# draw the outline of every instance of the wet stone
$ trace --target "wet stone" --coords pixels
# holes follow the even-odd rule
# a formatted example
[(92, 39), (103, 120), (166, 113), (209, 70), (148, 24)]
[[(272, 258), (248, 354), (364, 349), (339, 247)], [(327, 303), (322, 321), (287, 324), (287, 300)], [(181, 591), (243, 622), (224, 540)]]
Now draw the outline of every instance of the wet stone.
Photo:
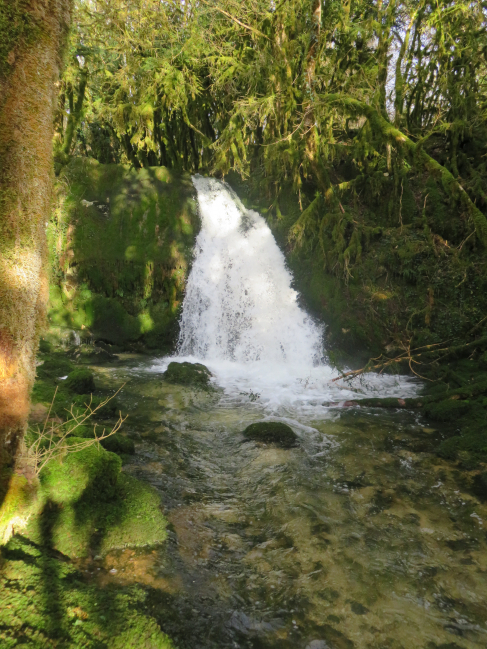
[(328, 649), (329, 645), (323, 640), (312, 640), (306, 647), (306, 649)]
[(275, 422), (266, 421), (254, 423), (248, 426), (243, 432), (245, 437), (257, 442), (270, 443), (275, 444), (283, 448), (291, 448), (297, 445), (298, 438), (291, 427), (281, 422)]
[(194, 386), (204, 388), (210, 387), (210, 380), (212, 376), (211, 372), (202, 364), (198, 363), (180, 362), (170, 362), (167, 369), (162, 375), (164, 380), (169, 383), (183, 385)]

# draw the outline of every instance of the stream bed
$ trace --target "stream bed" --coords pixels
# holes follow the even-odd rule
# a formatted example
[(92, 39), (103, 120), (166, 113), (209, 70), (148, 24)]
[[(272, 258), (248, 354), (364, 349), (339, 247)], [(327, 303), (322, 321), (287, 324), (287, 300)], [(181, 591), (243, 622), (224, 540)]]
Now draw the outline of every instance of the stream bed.
[[(159, 548), (117, 551), (85, 568), (93, 578), (118, 584), (139, 583), (147, 588), (150, 611), (180, 649), (281, 649), (478, 648), (487, 646), (487, 507), (463, 489), (461, 474), (432, 452), (441, 438), (441, 430), (433, 430), (413, 413), (362, 409), (340, 405), (315, 408), (268, 405), (256, 391), (220, 388), (214, 393), (165, 383), (160, 374), (165, 365), (154, 358), (125, 355), (118, 361), (95, 369), (99, 386), (110, 391), (127, 382), (119, 398), (129, 416), (123, 430), (136, 441), (136, 455), (123, 469), (160, 490), (162, 507), (170, 523), (168, 541)], [(299, 446), (287, 450), (246, 441), (241, 433), (248, 424), (268, 417), (287, 422), (299, 436)]]

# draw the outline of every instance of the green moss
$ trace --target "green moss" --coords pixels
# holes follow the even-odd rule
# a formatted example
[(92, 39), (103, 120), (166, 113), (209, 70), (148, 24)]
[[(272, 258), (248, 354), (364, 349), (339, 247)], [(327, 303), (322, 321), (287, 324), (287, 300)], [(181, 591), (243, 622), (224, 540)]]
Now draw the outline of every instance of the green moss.
[(163, 379), (169, 383), (194, 386), (204, 388), (210, 387), (211, 372), (202, 364), (185, 362), (180, 363), (176, 362), (171, 362), (168, 366), (167, 370), (163, 373)]
[(94, 419), (102, 419), (114, 417), (120, 412), (120, 405), (117, 400), (113, 398), (100, 408), (100, 404), (104, 402), (107, 399), (105, 397), (95, 396), (85, 394), (76, 396), (73, 400), (73, 405), (80, 409), (85, 410), (89, 405), (91, 409), (99, 408), (93, 415)]
[(151, 347), (165, 348), (173, 344), (177, 328), (177, 320), (199, 223), (194, 198), (194, 190), (189, 176), (173, 174), (163, 168), (132, 169), (122, 165), (101, 165), (92, 159), (73, 159), (63, 171), (58, 181), (58, 205), (48, 230), (52, 277), (49, 318), (52, 325), (78, 329), (86, 328), (98, 339), (122, 345), (139, 340), (148, 341)]
[(471, 405), (468, 401), (454, 400), (447, 399), (437, 403), (427, 404), (424, 409), (427, 416), (436, 421), (448, 421), (458, 419), (467, 413), (471, 407)]
[(29, 3), (25, 0), (20, 0), (13, 2), (6, 0), (0, 0), (0, 32), (2, 36), (0, 43), (0, 76), (9, 71), (15, 62), (15, 58), (10, 54), (21, 44), (25, 47), (39, 38), (41, 34), (41, 30), (38, 19), (32, 11), (29, 11), (30, 7)]
[(83, 575), (72, 565), (21, 537), (15, 537), (7, 546), (1, 549), (0, 560), (0, 645), (6, 649), (21, 646), (43, 649), (80, 649), (84, 647), (105, 647), (109, 649), (124, 649), (128, 647), (149, 647), (153, 649), (170, 649), (174, 646), (153, 618), (147, 613), (146, 595), (140, 587), (118, 588), (112, 585), (102, 588), (87, 582)]
[[(49, 528), (49, 542), (53, 548), (69, 556), (81, 556), (103, 553), (115, 548), (160, 543), (166, 539), (165, 520), (160, 510), (160, 498), (154, 489), (121, 472), (121, 459), (115, 454), (107, 451), (97, 445), (92, 445), (84, 450), (68, 454), (61, 460), (52, 460), (41, 473), (36, 509), (23, 533), (37, 543), (42, 543)], [(81, 438), (68, 438), (69, 445), (83, 442)]]
[(19, 523), (28, 516), (35, 494), (35, 489), (28, 482), (25, 477), (16, 474), (8, 470), (4, 470), (0, 475), (0, 547), (8, 538), (11, 531), (11, 524), (14, 517)]
[(77, 369), (69, 373), (69, 374), (65, 380), (65, 387), (72, 392), (83, 395), (90, 394), (96, 390), (93, 373), (87, 369)]
[(487, 431), (483, 430), (468, 431), (463, 434), (453, 436), (441, 442), (438, 448), (438, 453), (440, 456), (450, 460), (456, 460), (461, 459), (461, 453), (468, 453), (467, 458), (473, 461), (468, 468), (472, 468), (480, 462), (487, 460)]
[(37, 369), (37, 375), (42, 378), (59, 378), (67, 375), (74, 371), (75, 367), (73, 363), (63, 354), (57, 353), (59, 354), (50, 354)]
[(255, 423), (250, 425), (243, 431), (243, 435), (249, 439), (259, 442), (276, 444), (284, 448), (290, 448), (296, 445), (298, 437), (289, 426), (281, 422), (264, 421)]
[(99, 442), (103, 447), (110, 452), (115, 453), (122, 456), (127, 455), (133, 455), (135, 452), (135, 446), (133, 440), (124, 436), (120, 434), (115, 434)]
[[(133, 440), (119, 433), (117, 433), (99, 441), (101, 446), (106, 450), (121, 456), (133, 455), (135, 452), (135, 446)], [(73, 436), (80, 437), (84, 439), (94, 439), (95, 435), (95, 430), (93, 427), (83, 426), (79, 426), (73, 432)], [(100, 434), (99, 428), (96, 432)]]

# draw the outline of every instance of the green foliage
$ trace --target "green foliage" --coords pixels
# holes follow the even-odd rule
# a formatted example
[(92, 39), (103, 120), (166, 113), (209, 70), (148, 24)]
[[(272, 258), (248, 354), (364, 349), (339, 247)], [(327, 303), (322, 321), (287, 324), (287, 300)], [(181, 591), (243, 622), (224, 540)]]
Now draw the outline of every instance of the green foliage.
[[(80, 409), (85, 410), (88, 404), (92, 409), (99, 408), (93, 416), (96, 419), (101, 419), (113, 417), (117, 415), (120, 409), (119, 403), (116, 398), (112, 398), (109, 402), (102, 406), (101, 405), (106, 399), (100, 396), (92, 396), (91, 392), (89, 391), (74, 398), (72, 402), (74, 406), (78, 407)], [(76, 431), (78, 437), (79, 436), (78, 431)]]

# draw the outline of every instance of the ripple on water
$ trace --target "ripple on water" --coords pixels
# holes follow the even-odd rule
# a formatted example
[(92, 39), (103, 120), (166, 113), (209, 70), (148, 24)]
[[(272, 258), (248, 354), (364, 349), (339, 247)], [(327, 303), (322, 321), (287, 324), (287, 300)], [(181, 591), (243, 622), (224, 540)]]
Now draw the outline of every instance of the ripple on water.
[(165, 385), (150, 368), (156, 364), (150, 359), (133, 368), (121, 366), (104, 371), (99, 380), (108, 388), (130, 378), (121, 397), (130, 415), (126, 430), (137, 441), (137, 455), (124, 469), (157, 486), (170, 523), (170, 536), (166, 547), (106, 557), (106, 578), (119, 583), (130, 579), (148, 587), (151, 610), (181, 649), (251, 647), (287, 649), (392, 648), (486, 647), (487, 641), (487, 586), (486, 505), (467, 492), (452, 467), (432, 454), (437, 434), (408, 412), (369, 412), (357, 409), (329, 408), (321, 412), (285, 406), (276, 416), (292, 426), (299, 437), (299, 447), (287, 450), (246, 442), (241, 433), (249, 423), (273, 415), (266, 404), (233, 394), (210, 395), (179, 386)]

